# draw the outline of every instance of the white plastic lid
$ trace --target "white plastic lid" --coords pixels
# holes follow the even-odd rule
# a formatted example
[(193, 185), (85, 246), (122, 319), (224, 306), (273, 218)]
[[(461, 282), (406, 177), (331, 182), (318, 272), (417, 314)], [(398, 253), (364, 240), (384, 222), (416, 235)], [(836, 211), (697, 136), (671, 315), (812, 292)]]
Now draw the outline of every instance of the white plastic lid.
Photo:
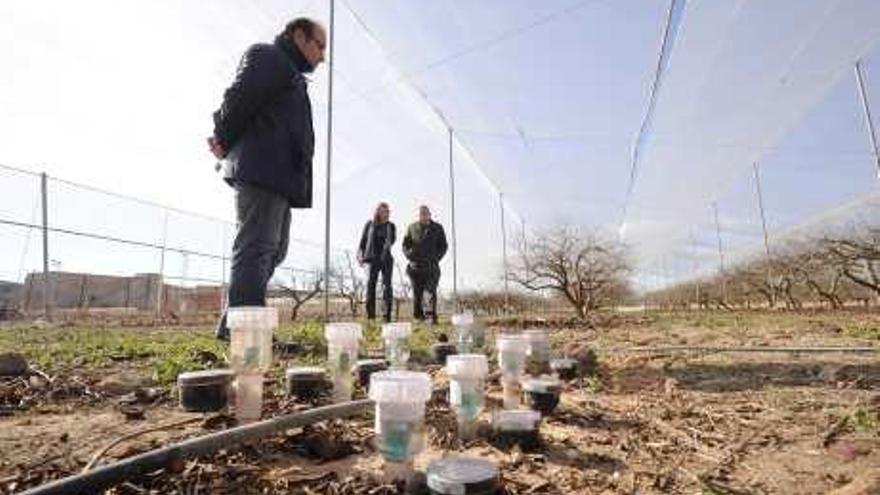
[(463, 313), (453, 314), (451, 317), (451, 321), (452, 325), (457, 326), (466, 326), (474, 324), (474, 315), (470, 312)]
[(402, 370), (378, 371), (370, 375), (369, 398), (378, 403), (392, 402), (397, 403), (425, 403), (431, 398), (431, 379), (427, 373)]
[(408, 322), (399, 322), (395, 323), (387, 323), (382, 325), (382, 333), (383, 339), (400, 339), (407, 338), (411, 333), (411, 324)]
[(530, 342), (549, 341), (549, 334), (547, 330), (541, 329), (530, 329), (524, 331), (523, 334), (528, 340)]
[(493, 417), (493, 426), (496, 430), (505, 431), (516, 431), (531, 430), (535, 429), (535, 425), (541, 420), (541, 416), (540, 412), (529, 409), (515, 409), (513, 410), (501, 410), (496, 412)]
[(486, 356), (482, 354), (459, 354), (446, 357), (446, 372), (450, 377), (475, 378), (480, 378), (485, 377), (488, 373), (488, 361)]
[(338, 322), (336, 323), (328, 323), (325, 327), (325, 337), (328, 342), (339, 344), (356, 344), (362, 338), (362, 329), (360, 323), (348, 322)]
[(286, 377), (288, 378), (301, 376), (308, 377), (323, 377), (327, 371), (323, 367), (305, 366), (302, 367), (295, 367), (286, 369)]
[(273, 329), (278, 327), (278, 315), (277, 308), (273, 307), (255, 306), (239, 306), (227, 308), (227, 325), (232, 329)]
[(557, 378), (548, 375), (544, 375), (538, 378), (531, 378), (525, 379), (522, 383), (522, 387), (524, 391), (529, 392), (546, 393), (559, 391), (561, 386), (561, 381)]
[(520, 334), (500, 334), (496, 336), (496, 347), (499, 352), (505, 352), (509, 351), (525, 353), (528, 349), (530, 341), (526, 337)]

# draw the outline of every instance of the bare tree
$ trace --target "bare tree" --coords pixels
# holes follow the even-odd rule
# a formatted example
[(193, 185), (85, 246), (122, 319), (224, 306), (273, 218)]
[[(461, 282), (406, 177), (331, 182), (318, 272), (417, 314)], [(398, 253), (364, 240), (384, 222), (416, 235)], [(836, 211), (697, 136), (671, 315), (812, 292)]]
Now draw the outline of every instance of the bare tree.
[(297, 285), (296, 272), (292, 272), (291, 277), (291, 287), (279, 283), (279, 288), (287, 295), (291, 297), (293, 301), (291, 317), (291, 321), (295, 321), (302, 306), (322, 292), (323, 282), (323, 274), (321, 270), (316, 270), (314, 279), (312, 284), (309, 285), (304, 289), (297, 290)]
[(831, 262), (840, 269), (843, 276), (854, 283), (870, 290), (876, 295), (880, 295), (880, 276), (878, 272), (880, 261), (880, 229), (869, 229), (865, 233), (845, 238), (827, 238), (822, 242)]
[(584, 318), (591, 312), (604, 306), (617, 302), (621, 287), (627, 286), (626, 279), (630, 269), (624, 245), (604, 239), (591, 232), (585, 232), (569, 227), (560, 227), (539, 233), (531, 237), (522, 237), (512, 268), (511, 280), (530, 291), (550, 290), (558, 292), (572, 305), (580, 318)]
[(346, 250), (346, 258), (347, 266), (338, 266), (331, 270), (330, 275), (331, 280), (338, 292), (338, 295), (347, 301), (349, 305), (349, 309), (352, 317), (357, 317), (359, 309), (364, 302), (365, 288), (366, 284), (362, 277), (358, 275), (351, 257), (350, 253)]

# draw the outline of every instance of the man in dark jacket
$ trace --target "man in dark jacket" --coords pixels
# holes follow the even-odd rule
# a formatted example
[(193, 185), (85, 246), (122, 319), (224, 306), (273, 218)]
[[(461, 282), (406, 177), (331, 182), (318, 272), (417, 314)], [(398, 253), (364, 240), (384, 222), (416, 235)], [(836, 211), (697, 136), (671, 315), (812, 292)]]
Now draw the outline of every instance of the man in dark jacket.
[[(241, 59), (234, 82), (225, 92), (220, 109), (214, 113), (214, 131), (208, 142), (214, 157), (226, 161), (225, 180), (234, 188), (238, 229), (233, 246), (228, 306), (263, 306), (266, 302), (266, 288), (275, 268), (283, 261), (287, 252), (292, 208), (310, 208), (312, 204), (312, 159), (314, 147), (311, 106), (304, 74), (310, 73), (323, 61), (326, 42), (326, 31), (314, 20), (299, 18), (289, 23), (272, 44), (257, 44), (250, 47)], [(217, 338), (228, 339), (225, 313), (217, 327)]]
[[(420, 206), (419, 211), (419, 221), (410, 225), (403, 241), (403, 251), (409, 261), (407, 272), (411, 281), (413, 293), (413, 308), (414, 318), (418, 320), (424, 320), (427, 316), (433, 323), (437, 323), (437, 289), (441, 273), (439, 263), (446, 253), (448, 248), (447, 240), (442, 225), (431, 220), (431, 212), (427, 206)], [(428, 310), (424, 311), (423, 304), (424, 292), (428, 292)]]

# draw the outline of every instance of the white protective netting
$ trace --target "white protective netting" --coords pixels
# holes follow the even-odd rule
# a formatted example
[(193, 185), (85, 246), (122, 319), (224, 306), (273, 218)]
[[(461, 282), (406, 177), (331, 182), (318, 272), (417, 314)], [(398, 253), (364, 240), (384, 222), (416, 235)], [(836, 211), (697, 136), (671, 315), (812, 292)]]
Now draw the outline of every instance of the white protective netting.
[[(429, 205), (451, 235), (447, 124), (454, 132), (459, 288), (498, 288), (501, 271), (500, 193), (504, 193), (508, 234), (565, 223), (590, 226), (621, 234), (638, 259), (637, 283), (651, 289), (695, 275), (711, 274), (719, 268), (718, 230), (727, 264), (764, 250), (754, 171), (759, 170), (771, 248), (798, 233), (842, 222), (870, 222), (876, 199), (877, 169), (852, 68), (861, 59), (868, 99), (876, 119), (880, 111), (880, 3), (873, 0), (710, 1), (624, 0), (473, 1), (337, 0), (336, 7), (334, 142), (331, 222), (334, 265), (344, 266), (354, 253), (361, 227), (378, 201), (388, 201), (401, 236), (422, 202)], [(8, 48), (0, 56), (0, 132), (0, 162), (231, 220), (230, 192), (217, 177), (204, 145), (211, 116), (247, 44), (271, 40), (287, 20), (305, 14), (327, 23), (329, 2), (324, 0), (227, 2), (93, 0), (80, 2), (11, 0), (0, 4), (0, 39)], [(165, 231), (163, 210), (101, 196), (90, 197), (57, 181), (52, 189), (52, 221), (69, 228), (208, 253), (227, 252), (233, 231), (214, 220), (171, 214)], [(325, 65), (311, 77), (317, 139), (314, 209), (295, 213), (288, 270), (313, 270), (322, 266), (328, 73)], [(94, 241), (59, 241), (62, 264), (94, 272), (156, 271), (154, 254), (97, 253)], [(16, 277), (40, 248), (19, 229), (4, 227), (0, 253), (2, 278)], [(214, 279), (224, 270), (220, 259), (168, 254), (165, 268), (185, 278)], [(0, 211), (32, 222), (36, 186), (28, 185), (0, 198)], [(443, 263), (443, 288), (451, 289), (451, 255)]]

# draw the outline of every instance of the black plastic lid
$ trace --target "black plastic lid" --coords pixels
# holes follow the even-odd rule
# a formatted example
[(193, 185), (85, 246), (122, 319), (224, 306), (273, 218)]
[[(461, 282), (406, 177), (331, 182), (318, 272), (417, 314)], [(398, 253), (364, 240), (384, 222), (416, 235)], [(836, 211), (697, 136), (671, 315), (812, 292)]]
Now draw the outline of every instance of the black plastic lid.
[(483, 459), (464, 457), (449, 457), (431, 462), (427, 469), (427, 481), (428, 487), (433, 493), (447, 495), (482, 495), (495, 494), (498, 488), (499, 472), (497, 466), (493, 463)]
[(177, 378), (178, 386), (196, 386), (225, 385), (234, 377), (234, 372), (229, 369), (214, 369), (212, 370), (206, 370), (180, 373)]

